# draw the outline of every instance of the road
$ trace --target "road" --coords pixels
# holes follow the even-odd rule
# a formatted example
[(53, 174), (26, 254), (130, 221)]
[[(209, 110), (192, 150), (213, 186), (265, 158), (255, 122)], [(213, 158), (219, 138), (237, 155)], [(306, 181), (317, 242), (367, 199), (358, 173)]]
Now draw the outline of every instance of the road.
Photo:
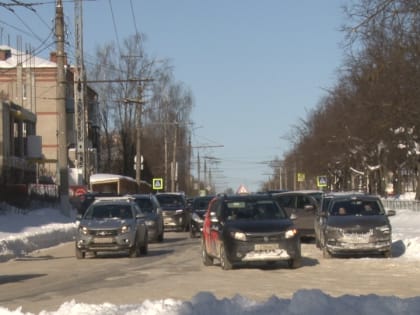
[(74, 242), (35, 252), (26, 257), (11, 261), (0, 263), (0, 305), (12, 311), (21, 305), (23, 312), (38, 313), (43, 310), (56, 311), (63, 302), (75, 300), (80, 303), (100, 304), (106, 302), (117, 304), (138, 304), (146, 300), (159, 300), (169, 298), (180, 300), (189, 300), (199, 292), (211, 292), (218, 298), (231, 298), (237, 294), (262, 302), (274, 295), (280, 298), (291, 298), (294, 292), (301, 289), (319, 289), (332, 296), (377, 294), (383, 296), (411, 297), (420, 295), (420, 267), (417, 262), (398, 257), (389, 259), (379, 258), (360, 259), (356, 258), (344, 258), (324, 259), (320, 251), (311, 243), (304, 243), (302, 247), (303, 263), (301, 268), (294, 270), (289, 269), (284, 265), (273, 267), (258, 268), (254, 267), (224, 271), (216, 264), (211, 267), (206, 267), (201, 263), (200, 252), (200, 239), (190, 239), (187, 233), (170, 232), (163, 243), (153, 243), (149, 245), (149, 254), (143, 257), (129, 258), (124, 255), (108, 255), (80, 260), (74, 258)]

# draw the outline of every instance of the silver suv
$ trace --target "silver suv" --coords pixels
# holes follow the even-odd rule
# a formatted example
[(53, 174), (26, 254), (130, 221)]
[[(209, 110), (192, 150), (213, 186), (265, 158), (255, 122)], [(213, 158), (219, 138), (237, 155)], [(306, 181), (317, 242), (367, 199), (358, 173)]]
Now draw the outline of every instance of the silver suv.
[(112, 252), (127, 251), (130, 257), (134, 257), (147, 254), (148, 248), (148, 233), (147, 226), (144, 220), (145, 216), (132, 198), (122, 197), (99, 198), (92, 203), (83, 215), (77, 215), (77, 221), (78, 227), (76, 236), (75, 247), (76, 258), (80, 259), (85, 258), (86, 253), (90, 252), (95, 255), (99, 252)]

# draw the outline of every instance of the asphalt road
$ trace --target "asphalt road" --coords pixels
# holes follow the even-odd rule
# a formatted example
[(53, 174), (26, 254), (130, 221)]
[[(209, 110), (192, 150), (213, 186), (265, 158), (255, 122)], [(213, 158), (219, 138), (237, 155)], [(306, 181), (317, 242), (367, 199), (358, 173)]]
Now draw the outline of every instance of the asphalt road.
[(107, 302), (115, 304), (138, 304), (146, 300), (159, 300), (170, 298), (181, 300), (189, 300), (199, 292), (211, 292), (218, 298), (230, 298), (238, 294), (262, 302), (274, 295), (280, 298), (291, 298), (294, 292), (301, 289), (319, 289), (332, 296), (377, 294), (383, 296), (411, 297), (420, 295), (420, 263), (399, 257), (396, 245), (394, 252), (395, 258), (342, 258), (324, 259), (320, 250), (312, 243), (303, 243), (302, 248), (303, 259), (301, 268), (294, 270), (288, 269), (286, 264), (273, 267), (253, 267), (224, 271), (216, 264), (208, 268), (202, 264), (200, 256), (200, 239), (190, 239), (187, 233), (166, 233), (164, 243), (150, 243), (148, 256), (129, 258), (124, 255), (102, 255), (96, 258), (77, 260), (74, 255), (74, 242), (66, 243), (59, 246), (39, 251), (17, 260), (0, 263), (0, 305), (12, 311), (22, 305), (22, 312), (38, 313), (43, 310), (56, 311), (63, 302), (74, 300), (78, 302), (97, 304)]

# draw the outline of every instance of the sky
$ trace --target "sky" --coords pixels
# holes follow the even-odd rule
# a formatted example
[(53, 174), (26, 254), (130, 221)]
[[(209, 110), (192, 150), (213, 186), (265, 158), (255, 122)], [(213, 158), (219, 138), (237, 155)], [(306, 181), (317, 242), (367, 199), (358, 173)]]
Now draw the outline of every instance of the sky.
[[(124, 39), (139, 32), (145, 35), (146, 54), (157, 59), (169, 59), (174, 70), (174, 78), (191, 90), (195, 105), (192, 113), (193, 129), (192, 145), (196, 147), (194, 156), (207, 157), (208, 168), (212, 171), (212, 178), (218, 192), (231, 188), (235, 191), (243, 184), (250, 191), (256, 191), (273, 174), (266, 162), (281, 157), (291, 148), (290, 136), (294, 129), (321, 100), (335, 83), (344, 53), (342, 46), (344, 35), (339, 28), (346, 22), (342, 9), (347, 0), (281, 0), (229, 0), (198, 1), (194, 0), (84, 0), (83, 5), (83, 42), (85, 63), (92, 62), (95, 50), (98, 46), (113, 42), (120, 46)], [(16, 46), (19, 38), (22, 47), (44, 47), (54, 42), (51, 36), (55, 7), (54, 0), (31, 1), (39, 4), (32, 7), (36, 12), (20, 7), (13, 7), (14, 13), (0, 6), (0, 43)], [(74, 56), (74, 2), (64, 0), (64, 12), (67, 25), (69, 56)], [(56, 47), (52, 45), (41, 50), (40, 54), (47, 55)]]
[[(41, 311), (38, 315), (101, 315), (105, 314), (122, 315), (155, 315), (159, 314), (172, 315), (191, 315), (195, 314), (206, 315), (223, 314), (270, 315), (322, 315), (329, 314), (352, 315), (361, 315), (365, 314), (374, 315), (418, 315), (420, 308), (420, 295), (412, 298), (399, 298), (395, 296), (380, 296), (373, 294), (356, 296), (352, 295), (345, 295), (334, 297), (315, 289), (308, 290), (302, 289), (295, 292), (291, 299), (273, 296), (264, 302), (256, 302), (238, 294), (232, 298), (216, 298), (211, 292), (198, 292), (190, 301), (182, 301), (169, 298), (158, 300), (148, 300), (138, 304), (131, 304), (117, 305), (104, 302), (100, 304), (84, 304), (73, 300), (65, 301), (56, 311)], [(0, 207), (0, 270), (1, 263), (32, 251), (53, 246), (65, 242), (72, 241), (75, 229), (74, 217), (76, 213), (71, 213), (70, 217), (62, 215), (59, 209), (48, 208), (35, 210), (25, 214), (21, 210), (2, 203)], [(392, 258), (395, 262), (395, 267), (398, 268), (398, 263), (407, 260), (420, 261), (420, 239), (418, 228), (420, 221), (420, 213), (409, 210), (399, 209), (396, 216), (390, 217), (393, 233), (394, 242), (402, 241), (406, 248), (403, 255)], [(14, 309), (8, 309), (0, 306), (0, 315), (33, 315), (22, 311), (19, 305)]]

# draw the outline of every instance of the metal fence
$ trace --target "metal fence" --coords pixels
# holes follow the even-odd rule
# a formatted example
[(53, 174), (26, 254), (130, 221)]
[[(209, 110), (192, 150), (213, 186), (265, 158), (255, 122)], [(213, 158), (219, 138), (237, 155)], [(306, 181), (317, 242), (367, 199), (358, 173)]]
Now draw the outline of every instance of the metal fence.
[(387, 199), (383, 198), (381, 200), (385, 208), (389, 210), (391, 209), (396, 211), (404, 209), (415, 211), (420, 211), (420, 201), (416, 200), (405, 200), (391, 199)]

